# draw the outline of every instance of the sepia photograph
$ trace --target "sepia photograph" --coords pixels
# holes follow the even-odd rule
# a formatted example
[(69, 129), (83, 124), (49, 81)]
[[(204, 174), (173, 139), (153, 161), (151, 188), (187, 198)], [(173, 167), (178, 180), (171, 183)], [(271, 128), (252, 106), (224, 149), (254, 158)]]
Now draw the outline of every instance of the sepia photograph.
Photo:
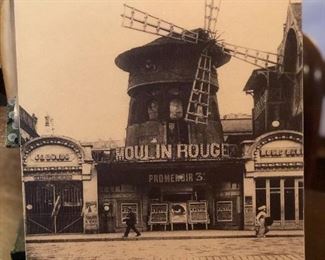
[(25, 235), (27, 259), (279, 259), (304, 260), (304, 170), (303, 147), (303, 37), (301, 29), (301, 1), (273, 0), (180, 0), (78, 1), (23, 0), (15, 2), (15, 24), (18, 94), (19, 99), (22, 181)]

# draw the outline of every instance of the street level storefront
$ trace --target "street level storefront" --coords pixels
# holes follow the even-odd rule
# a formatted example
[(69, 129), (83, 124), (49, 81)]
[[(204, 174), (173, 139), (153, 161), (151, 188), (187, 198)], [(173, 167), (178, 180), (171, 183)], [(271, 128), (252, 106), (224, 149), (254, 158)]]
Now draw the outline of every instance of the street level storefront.
[(107, 154), (107, 161), (103, 160), (97, 164), (98, 179), (100, 232), (116, 232), (125, 227), (123, 219), (127, 213), (127, 209), (131, 207), (137, 216), (137, 226), (143, 230), (209, 229), (243, 229), (243, 185), (244, 163), (242, 159), (229, 156), (230, 146), (215, 144), (201, 145), (189, 144), (167, 145), (153, 144), (148, 145), (124, 147), (113, 150)]
[(246, 161), (245, 164), (246, 171), (244, 179), (244, 223), (245, 229), (252, 229), (254, 226), (257, 208), (266, 204), (267, 212), (274, 220), (273, 229), (301, 229), (303, 226), (303, 157), (302, 134), (298, 132), (292, 131), (281, 130), (264, 134), (253, 141), (248, 141), (244, 142), (244, 148)]
[(98, 232), (97, 192), (97, 177), (93, 167), (93, 161), (91, 155), (91, 146), (86, 144), (80, 144), (74, 140), (66, 137), (52, 136), (45, 136), (33, 139), (23, 146), (22, 156), (24, 192), (25, 193), (24, 206), (26, 233), (30, 234), (53, 233), (67, 233)]

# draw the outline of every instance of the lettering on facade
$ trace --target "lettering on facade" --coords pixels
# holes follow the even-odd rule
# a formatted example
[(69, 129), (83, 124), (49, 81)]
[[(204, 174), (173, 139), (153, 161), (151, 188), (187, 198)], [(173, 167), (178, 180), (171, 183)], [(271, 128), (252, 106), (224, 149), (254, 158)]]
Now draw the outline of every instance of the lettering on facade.
[(261, 149), (260, 152), (260, 157), (294, 157), (303, 156), (303, 149), (298, 147), (296, 148), (279, 148)]
[(53, 153), (51, 154), (36, 154), (34, 158), (36, 162), (66, 162), (71, 161), (70, 155), (66, 153), (55, 154)]
[(162, 160), (169, 160), (186, 159), (190, 160), (205, 159), (216, 159), (221, 157), (222, 153), (222, 144), (213, 143), (211, 144), (179, 144), (175, 145), (167, 144), (160, 144), (144, 145), (123, 147), (115, 149), (115, 161), (139, 161)]
[(158, 184), (179, 183), (202, 183), (206, 181), (206, 173), (200, 172), (196, 172), (194, 173), (171, 173), (153, 174), (149, 174), (148, 177), (148, 181), (149, 183)]
[(71, 174), (69, 175), (55, 174), (54, 176), (53, 174), (49, 175), (48, 174), (46, 175), (38, 175), (32, 176), (35, 182), (36, 181), (53, 181), (68, 180), (72, 180), (72, 176)]

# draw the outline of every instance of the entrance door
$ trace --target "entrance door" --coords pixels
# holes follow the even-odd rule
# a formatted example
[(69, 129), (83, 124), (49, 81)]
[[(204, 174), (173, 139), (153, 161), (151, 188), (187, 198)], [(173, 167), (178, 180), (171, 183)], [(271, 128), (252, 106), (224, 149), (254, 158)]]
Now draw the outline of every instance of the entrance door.
[(71, 182), (67, 183), (59, 182), (52, 182), (48, 183), (44, 182), (29, 182), (25, 184), (26, 204), (26, 224), (27, 228), (26, 232), (29, 234), (52, 233), (79, 233), (83, 231), (83, 227), (82, 208), (83, 204), (82, 195), (82, 182)]
[(266, 204), (267, 209), (267, 213), (273, 218), (274, 222), (273, 227), (288, 228), (296, 228), (302, 226), (303, 212), (303, 180), (295, 178), (273, 178), (267, 179), (263, 178), (255, 179), (256, 189), (256, 208)]
[(217, 188), (215, 208), (215, 224), (218, 229), (241, 229), (243, 221), (242, 216), (242, 206), (241, 199), (242, 201), (241, 190), (241, 182), (222, 181)]
[(298, 197), (298, 214), (298, 218), (296, 215), (296, 220), (298, 220), (298, 222), (303, 222), (304, 210), (304, 193), (303, 195), (304, 188), (303, 181), (302, 179), (300, 180), (296, 180), (296, 187), (298, 187), (298, 196), (295, 197)]
[(284, 217), (285, 221), (290, 221), (288, 220), (294, 221), (295, 219), (296, 210), (295, 209), (295, 199), (296, 201), (295, 194), (295, 181), (293, 178), (289, 178), (284, 180)]
[(270, 189), (270, 195), (269, 204), (270, 214), (274, 221), (281, 221), (281, 198), (280, 183), (280, 179), (270, 179), (269, 183)]

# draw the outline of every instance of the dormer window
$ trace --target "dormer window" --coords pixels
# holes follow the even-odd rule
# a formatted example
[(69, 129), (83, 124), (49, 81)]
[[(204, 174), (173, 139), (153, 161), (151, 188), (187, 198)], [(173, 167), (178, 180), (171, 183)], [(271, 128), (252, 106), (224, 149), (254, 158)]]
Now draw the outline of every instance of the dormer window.
[(157, 120), (158, 118), (158, 102), (155, 100), (153, 100), (149, 102), (148, 107), (148, 116), (149, 120)]
[(174, 99), (170, 101), (169, 109), (170, 111), (170, 119), (176, 120), (179, 119), (183, 118), (183, 108), (182, 101), (178, 99)]

